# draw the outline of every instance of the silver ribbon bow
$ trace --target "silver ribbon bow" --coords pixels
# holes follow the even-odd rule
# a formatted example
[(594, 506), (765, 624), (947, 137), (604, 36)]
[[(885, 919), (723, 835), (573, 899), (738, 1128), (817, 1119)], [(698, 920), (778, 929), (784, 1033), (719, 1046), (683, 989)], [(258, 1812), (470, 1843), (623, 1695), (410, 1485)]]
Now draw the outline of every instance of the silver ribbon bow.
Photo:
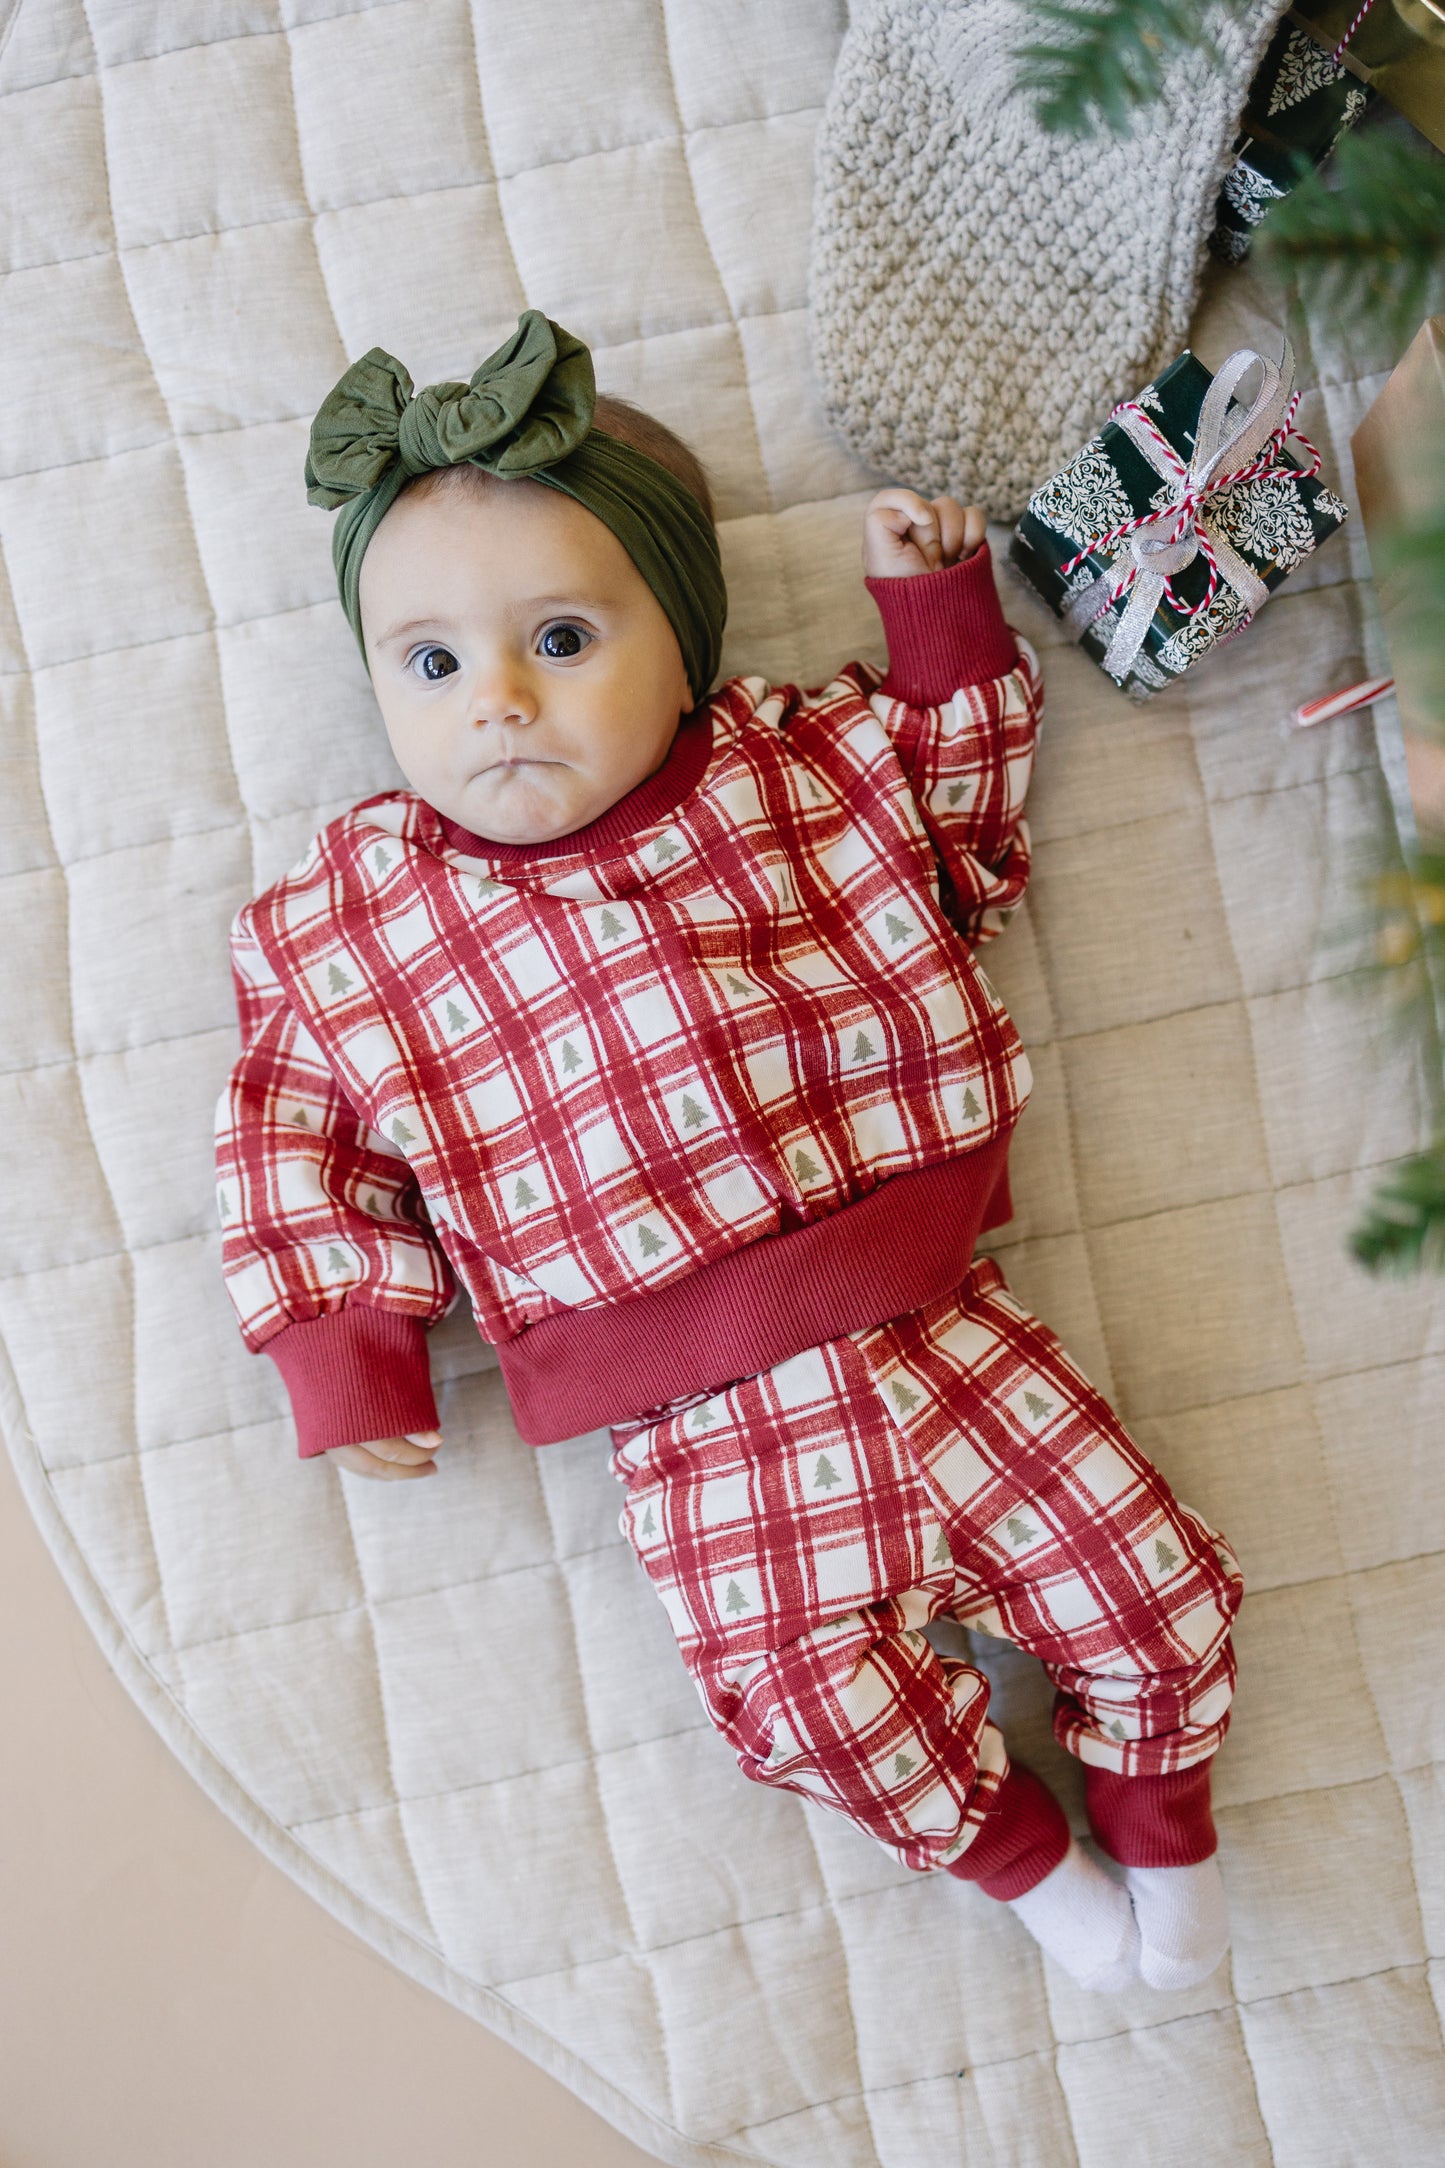
[[(1209, 520), (1209, 496), (1220, 491), (1220, 483), (1256, 458), (1286, 420), (1294, 374), (1294, 357), (1287, 338), (1278, 364), (1245, 347), (1231, 354), (1216, 373), (1201, 408), (1192, 455), (1186, 468), (1177, 453), (1171, 461), (1157, 433), (1138, 412), (1126, 405), (1112, 417), (1170, 486), (1170, 501), (1125, 539), (1106, 570), (1072, 597), (1064, 615), (1065, 626), (1076, 643), (1107, 608), (1123, 572), (1130, 590), (1128, 603), (1113, 632), (1102, 667), (1119, 682), (1127, 676), (1163, 596), (1166, 578), (1182, 570), (1198, 556), (1200, 522), (1209, 525), (1208, 542), (1219, 573), (1253, 616), (1269, 598), (1269, 589)], [(1235, 385), (1256, 364), (1262, 372), (1260, 387), (1247, 411), (1228, 412)], [(1182, 508), (1190, 513), (1183, 534), (1174, 539)]]

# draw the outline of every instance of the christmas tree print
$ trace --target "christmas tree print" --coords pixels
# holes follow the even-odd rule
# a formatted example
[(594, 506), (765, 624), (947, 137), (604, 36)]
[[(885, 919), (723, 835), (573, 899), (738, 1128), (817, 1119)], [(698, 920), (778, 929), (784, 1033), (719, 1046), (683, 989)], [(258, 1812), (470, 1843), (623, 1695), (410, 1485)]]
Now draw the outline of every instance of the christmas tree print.
[(964, 781), (957, 781), (948, 785), (946, 792), (946, 802), (950, 808), (956, 808), (963, 800), (967, 786)]
[(702, 1403), (696, 1407), (691, 1416), (691, 1427), (696, 1431), (707, 1431), (715, 1419), (711, 1406), (707, 1403)]
[(656, 863), (662, 865), (679, 855), (680, 845), (670, 836), (665, 834), (657, 839), (654, 849)]
[(476, 895), (478, 901), (487, 901), (501, 892), (500, 884), (485, 876), (478, 876), (476, 882)]
[(227, 1192), (222, 1188), (217, 1194), (217, 1198), (219, 1213), (223, 1221), (230, 1218), (231, 1208)]
[(1021, 1516), (1009, 1516), (1006, 1521), (1006, 1532), (1011, 1543), (1016, 1547), (1021, 1547), (1037, 1539), (1038, 1532), (1030, 1527)]
[(665, 1246), (664, 1239), (647, 1222), (641, 1222), (638, 1229), (638, 1244), (642, 1258), (649, 1259), (661, 1253)]
[(899, 1412), (907, 1414), (919, 1405), (920, 1396), (909, 1388), (901, 1379), (896, 1378), (890, 1381), (889, 1388)]
[(851, 1056), (852, 1060), (859, 1063), (877, 1058), (876, 1050), (865, 1032), (860, 1029), (855, 1036)]
[(902, 1780), (911, 1774), (917, 1765), (915, 1760), (904, 1752), (900, 1751), (894, 1756), (893, 1773), (895, 1780)]
[(381, 1208), (374, 1191), (369, 1191), (363, 1201), (364, 1209), (373, 1216), (381, 1217)]
[(820, 1454), (815, 1468), (813, 1481), (815, 1488), (829, 1491), (839, 1483), (842, 1479), (826, 1454)]
[(1162, 1537), (1155, 1540), (1155, 1558), (1159, 1570), (1166, 1573), (1171, 1571), (1180, 1563), (1179, 1556)]
[(640, 1525), (640, 1533), (646, 1537), (650, 1537), (657, 1531), (652, 1507), (649, 1502), (646, 1513)]
[(600, 916), (599, 927), (601, 937), (607, 941), (614, 941), (623, 937), (625, 930), (623, 923), (611, 909), (604, 908)]
[(292, 1125), (302, 1129), (309, 1129), (311, 1126), (304, 1108), (298, 1107), (293, 1112), (290, 1119)]
[(352, 990), (352, 981), (333, 960), (328, 967), (327, 987), (329, 993), (334, 996), (344, 995)]
[(516, 1179), (514, 1194), (514, 1209), (527, 1210), (535, 1206), (539, 1201), (536, 1193), (523, 1175)]
[(749, 1600), (735, 1579), (730, 1579), (726, 1588), (724, 1609), (734, 1615), (751, 1607)]
[(980, 1118), (982, 1111), (980, 1104), (971, 1087), (966, 1087), (962, 1108), (965, 1119), (971, 1122)]
[(447, 1028), (454, 1035), (465, 1031), (468, 1027), (469, 1020), (464, 1012), (453, 999), (448, 998), (445, 1011)]
[(1128, 1734), (1120, 1719), (1116, 1717), (1107, 1728), (1109, 1735), (1120, 1741), (1127, 1741)]
[(681, 1114), (685, 1130), (692, 1130), (705, 1125), (707, 1117), (703, 1109), (689, 1093), (684, 1093), (681, 1105)]
[(378, 845), (374, 854), (374, 866), (378, 875), (384, 874), (390, 867), (393, 862), (384, 846)]
[(1036, 1420), (1042, 1420), (1053, 1412), (1053, 1403), (1030, 1391), (1025, 1389), (1024, 1396), (1027, 1412)]
[(940, 1565), (952, 1563), (952, 1556), (945, 1532), (940, 1528), (935, 1546), (932, 1554), (931, 1563)]
[(416, 1138), (401, 1118), (398, 1116), (393, 1118), (389, 1131), (392, 1141), (403, 1149), (416, 1142)]
[(570, 1074), (583, 1066), (582, 1057), (570, 1040), (564, 1040), (561, 1053), (561, 1070), (564, 1075)]
[(751, 988), (735, 974), (730, 972), (725, 975), (728, 988), (736, 995), (746, 997), (750, 994)]
[(814, 1162), (806, 1151), (800, 1148), (796, 1152), (794, 1158), (794, 1167), (799, 1181), (805, 1184), (811, 1184), (821, 1179), (822, 1171)]
[(348, 1261), (344, 1252), (336, 1244), (328, 1245), (327, 1259), (327, 1270), (333, 1273), (344, 1271)]
[(885, 911), (885, 927), (891, 943), (895, 944), (912, 936), (915, 930), (905, 921), (892, 912)]

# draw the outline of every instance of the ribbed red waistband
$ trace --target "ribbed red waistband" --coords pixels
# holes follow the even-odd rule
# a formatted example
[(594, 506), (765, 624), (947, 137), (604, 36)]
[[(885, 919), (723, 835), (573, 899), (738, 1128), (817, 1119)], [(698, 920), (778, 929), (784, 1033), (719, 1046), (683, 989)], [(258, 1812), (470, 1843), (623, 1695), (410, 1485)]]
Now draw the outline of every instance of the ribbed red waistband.
[(754, 1242), (657, 1290), (608, 1304), (555, 1312), (497, 1347), (519, 1435), (532, 1446), (553, 1443), (758, 1373), (811, 1347), (887, 1321), (953, 1291), (968, 1269), (979, 1233), (1010, 1218), (1006, 1132), (978, 1149), (887, 1180), (867, 1196), (816, 1223)]

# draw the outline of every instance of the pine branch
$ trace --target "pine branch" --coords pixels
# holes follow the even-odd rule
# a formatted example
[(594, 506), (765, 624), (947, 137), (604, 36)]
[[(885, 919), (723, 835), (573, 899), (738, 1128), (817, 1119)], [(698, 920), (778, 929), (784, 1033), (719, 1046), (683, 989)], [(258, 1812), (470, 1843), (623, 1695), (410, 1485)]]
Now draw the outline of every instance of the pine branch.
[[(1016, 84), (1033, 96), (1037, 120), (1047, 131), (1087, 137), (1104, 131), (1121, 137), (1131, 133), (1134, 113), (1160, 96), (1170, 62), (1191, 51), (1213, 56), (1217, 51), (1204, 19), (1208, 12), (1193, 0), (1025, 0), (1038, 35), (1015, 49)], [(1239, 13), (1245, 0), (1216, 0), (1216, 4)]]
[(1349, 1247), (1355, 1258), (1369, 1270), (1404, 1274), (1428, 1269), (1445, 1271), (1445, 1138), (1426, 1151), (1398, 1163), (1374, 1193), (1363, 1219), (1350, 1234)]
[[(1355, 881), (1340, 886), (1352, 899), (1321, 931), (1321, 953), (1344, 966), (1331, 977), (1341, 992), (1351, 991), (1370, 1000), (1381, 1049), (1416, 1050), (1428, 1071), (1439, 1069), (1441, 1011), (1436, 988), (1445, 984), (1445, 854), (1424, 847), (1399, 858), (1394, 845), (1381, 839), (1372, 855), (1374, 865), (1359, 864)], [(1443, 1077), (1437, 1117), (1445, 1117), (1445, 1081)]]
[(1297, 276), (1312, 302), (1340, 311), (1372, 314), (1401, 342), (1421, 317), (1432, 276), (1445, 264), (1445, 162), (1426, 144), (1372, 130), (1343, 138), (1333, 153), (1329, 177), (1313, 172), (1272, 212), (1256, 240), (1261, 266)]
[(1388, 582), (1391, 597), (1390, 633), (1391, 647), (1408, 657), (1411, 676), (1434, 736), (1445, 743), (1445, 645), (1439, 630), (1445, 623), (1445, 447), (1421, 445), (1420, 458), (1431, 460), (1431, 495), (1425, 507), (1371, 541), (1376, 577), (1382, 584)]

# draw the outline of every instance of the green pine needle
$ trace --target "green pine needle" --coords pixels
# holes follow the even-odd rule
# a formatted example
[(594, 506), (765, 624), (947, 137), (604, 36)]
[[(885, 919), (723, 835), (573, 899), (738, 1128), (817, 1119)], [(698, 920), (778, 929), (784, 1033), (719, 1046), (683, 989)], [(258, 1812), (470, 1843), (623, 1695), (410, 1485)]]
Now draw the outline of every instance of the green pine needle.
[(1370, 315), (1402, 344), (1421, 318), (1433, 275), (1445, 264), (1445, 161), (1424, 142), (1375, 131), (1344, 137), (1336, 146), (1328, 171), (1311, 173), (1270, 215), (1257, 239), (1261, 266), (1295, 274), (1313, 301), (1334, 311)]
[(1438, 741), (1445, 742), (1445, 645), (1439, 630), (1445, 623), (1445, 445), (1420, 444), (1416, 465), (1422, 487), (1422, 503), (1408, 508), (1399, 525), (1371, 538), (1376, 577), (1390, 592), (1390, 641), (1399, 675), (1407, 668), (1413, 691), (1414, 727), (1425, 726)]
[(1374, 1193), (1363, 1219), (1350, 1235), (1349, 1246), (1354, 1257), (1369, 1270), (1402, 1274), (1427, 1270), (1445, 1271), (1445, 1141), (1442, 1137), (1429, 1150), (1398, 1163)]
[[(1118, 136), (1130, 135), (1136, 110), (1153, 102), (1163, 90), (1168, 66), (1183, 54), (1196, 51), (1212, 56), (1216, 50), (1195, 0), (1025, 0), (1036, 36), (1014, 50), (1017, 86), (1033, 96), (1037, 120), (1047, 131), (1085, 137), (1105, 132)], [(1240, 12), (1244, 0), (1215, 0), (1227, 12)]]

